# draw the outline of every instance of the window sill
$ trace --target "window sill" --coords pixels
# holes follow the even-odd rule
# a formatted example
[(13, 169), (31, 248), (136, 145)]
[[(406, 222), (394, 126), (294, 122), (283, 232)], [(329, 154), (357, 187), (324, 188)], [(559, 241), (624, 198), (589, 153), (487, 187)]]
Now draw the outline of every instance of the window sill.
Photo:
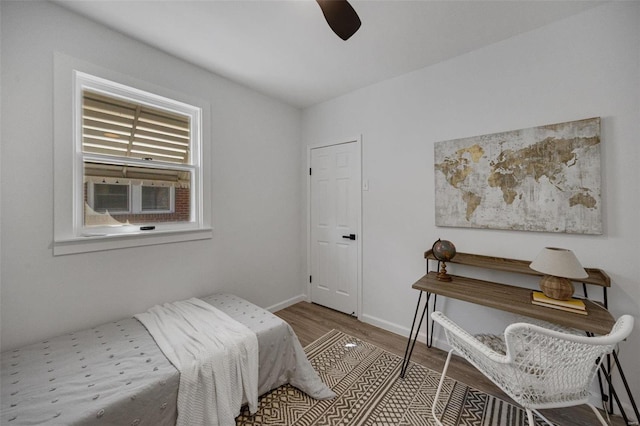
[(127, 233), (104, 235), (90, 235), (65, 239), (55, 240), (53, 246), (53, 255), (56, 256), (110, 250), (153, 245), (209, 239), (213, 238), (213, 232), (211, 228), (201, 228), (192, 230), (171, 230), (164, 231), (160, 230), (132, 232)]

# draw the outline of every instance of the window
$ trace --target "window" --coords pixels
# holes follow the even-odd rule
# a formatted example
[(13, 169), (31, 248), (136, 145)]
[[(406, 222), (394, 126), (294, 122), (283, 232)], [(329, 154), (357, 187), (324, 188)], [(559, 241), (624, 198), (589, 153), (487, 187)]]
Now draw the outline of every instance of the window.
[(211, 128), (204, 120), (211, 115), (211, 104), (193, 94), (178, 89), (190, 86), (179, 81), (172, 82), (172, 89), (147, 80), (156, 74), (129, 76), (55, 51), (54, 56), (54, 173), (53, 177), (54, 225), (53, 255), (60, 255), (206, 239), (212, 238), (212, 215), (210, 153)]
[(199, 127), (197, 110), (171, 100), (145, 93), (86, 75), (78, 74), (78, 90), (81, 95), (81, 108), (77, 108), (81, 115), (76, 122), (81, 124), (81, 142), (78, 146), (78, 157), (82, 158), (83, 205), (81, 226), (83, 235), (121, 233), (116, 227), (120, 225), (132, 231), (170, 225), (185, 226), (196, 220), (194, 204), (196, 197), (192, 189), (198, 186), (196, 179), (199, 173), (199, 163), (193, 153), (199, 152), (198, 141), (191, 133)]
[[(100, 183), (96, 184), (92, 184), (90, 188), (92, 197), (89, 197), (89, 204), (93, 211), (103, 213), (130, 212), (130, 190), (129, 185)], [(85, 214), (85, 224), (86, 222), (86, 212)]]
[[(88, 222), (95, 213), (108, 214), (117, 218), (124, 214), (131, 215), (139, 215), (145, 213), (170, 214), (175, 213), (175, 188), (169, 183), (163, 183), (159, 186), (147, 186), (139, 184), (125, 183), (99, 183), (89, 182), (86, 186), (86, 200), (84, 220), (85, 226), (96, 224)], [(178, 217), (165, 216), (160, 218), (161, 221), (186, 221), (189, 217), (189, 192), (178, 190), (180, 204), (184, 206), (184, 212)], [(144, 223), (144, 218), (140, 216), (134, 216), (129, 220)]]
[(141, 211), (146, 212), (152, 211), (163, 212), (172, 212), (174, 209), (171, 188), (167, 187), (141, 186)]

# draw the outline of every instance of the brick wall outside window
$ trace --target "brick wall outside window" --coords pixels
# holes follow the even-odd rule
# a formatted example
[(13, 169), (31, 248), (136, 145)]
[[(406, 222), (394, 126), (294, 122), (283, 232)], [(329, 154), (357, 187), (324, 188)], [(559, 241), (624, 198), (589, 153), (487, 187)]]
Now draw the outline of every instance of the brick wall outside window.
[[(186, 222), (190, 220), (190, 188), (175, 187), (175, 208), (173, 213), (158, 213), (140, 214), (118, 213), (110, 213), (114, 219), (122, 223), (129, 221), (130, 224), (172, 222)], [(87, 201), (87, 185), (85, 182), (85, 196), (84, 194), (85, 204)]]

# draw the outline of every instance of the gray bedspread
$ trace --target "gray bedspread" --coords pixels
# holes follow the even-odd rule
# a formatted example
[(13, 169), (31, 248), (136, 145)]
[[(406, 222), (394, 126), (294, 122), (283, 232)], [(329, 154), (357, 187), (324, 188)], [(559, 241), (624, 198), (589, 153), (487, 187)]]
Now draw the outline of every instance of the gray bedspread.
[[(144, 327), (133, 317), (89, 329), (61, 336), (11, 351), (2, 352), (0, 375), (0, 424), (5, 425), (30, 425), (39, 424), (62, 425), (175, 425), (179, 373), (162, 353)], [(286, 383), (290, 383), (316, 399), (331, 398), (334, 393), (321, 382), (309, 363), (295, 334), (288, 324), (269, 312), (236, 296), (225, 294), (217, 294), (202, 299), (245, 325), (257, 334), (259, 346), (259, 395)]]

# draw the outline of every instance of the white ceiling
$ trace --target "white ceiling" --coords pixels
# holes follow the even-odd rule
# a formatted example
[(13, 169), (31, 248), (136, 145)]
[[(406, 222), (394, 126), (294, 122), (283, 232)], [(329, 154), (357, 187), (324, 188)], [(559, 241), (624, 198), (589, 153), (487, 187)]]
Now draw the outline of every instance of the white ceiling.
[(331, 32), (315, 0), (264, 0), (192, 1), (184, 0), (162, 1), (109, 1), (102, 0), (80, 1), (56, 0), (56, 3), (175, 56), (298, 107), (306, 107), (380, 81), (428, 66), (581, 12), (602, 2), (573, 0), (565, 1), (483, 1), (426, 0), (420, 1), (382, 0), (374, 1), (350, 0), (363, 22), (360, 30), (345, 42)]

